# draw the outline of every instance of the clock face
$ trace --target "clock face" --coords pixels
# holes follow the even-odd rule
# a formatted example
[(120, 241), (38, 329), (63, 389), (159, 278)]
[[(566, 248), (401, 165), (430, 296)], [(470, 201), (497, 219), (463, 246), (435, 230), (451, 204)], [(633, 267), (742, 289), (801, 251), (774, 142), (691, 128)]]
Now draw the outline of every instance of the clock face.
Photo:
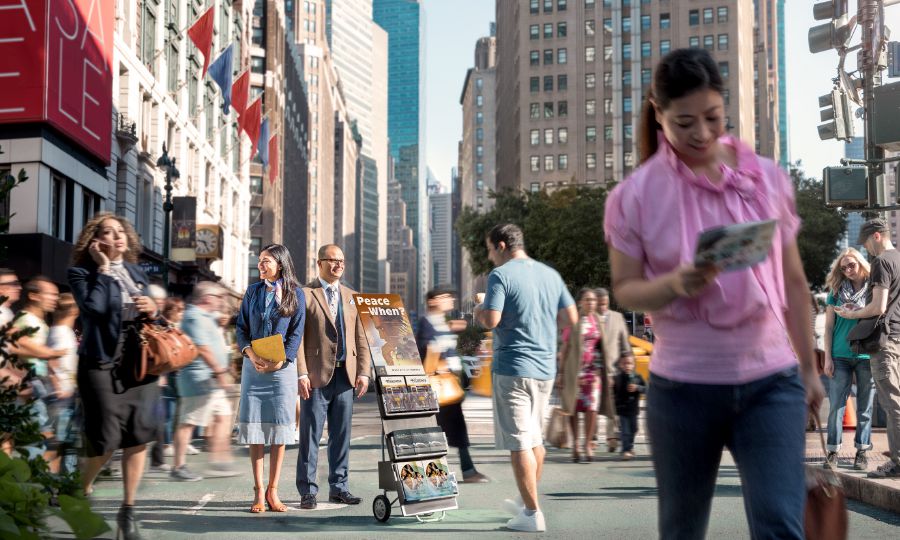
[(216, 231), (208, 228), (203, 228), (196, 231), (196, 253), (203, 255), (207, 255), (214, 254), (218, 248), (218, 235)]

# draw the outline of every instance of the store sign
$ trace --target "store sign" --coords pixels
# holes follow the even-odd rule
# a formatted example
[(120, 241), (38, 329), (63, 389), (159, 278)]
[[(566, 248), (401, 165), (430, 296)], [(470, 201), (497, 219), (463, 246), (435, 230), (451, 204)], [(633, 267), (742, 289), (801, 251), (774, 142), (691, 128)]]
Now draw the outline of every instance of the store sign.
[(147, 275), (162, 275), (162, 265), (155, 262), (142, 261), (139, 264)]
[(112, 119), (112, 59), (115, 9), (115, 0), (18, 0), (4, 3), (0, 26), (0, 123), (47, 122), (106, 164), (110, 163)]
[(174, 261), (191, 262), (196, 261), (196, 206), (197, 208), (196, 197), (185, 196), (173, 198), (171, 250), (170, 259)]

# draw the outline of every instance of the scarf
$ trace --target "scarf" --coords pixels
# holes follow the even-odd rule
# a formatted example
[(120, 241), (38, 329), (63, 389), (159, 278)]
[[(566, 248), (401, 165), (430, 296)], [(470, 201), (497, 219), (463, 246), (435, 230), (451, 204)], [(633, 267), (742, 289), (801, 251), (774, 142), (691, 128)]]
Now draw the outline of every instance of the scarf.
[(841, 282), (841, 285), (837, 295), (840, 305), (851, 304), (855, 305), (859, 308), (865, 307), (869, 284), (866, 280), (858, 291), (854, 291), (852, 280), (846, 279)]

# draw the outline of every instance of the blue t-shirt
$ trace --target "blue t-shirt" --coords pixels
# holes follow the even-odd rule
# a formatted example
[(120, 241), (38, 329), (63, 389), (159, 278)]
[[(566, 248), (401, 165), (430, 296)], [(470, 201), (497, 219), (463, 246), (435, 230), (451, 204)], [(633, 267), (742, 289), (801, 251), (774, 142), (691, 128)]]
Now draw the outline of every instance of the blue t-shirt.
[[(209, 348), (221, 369), (228, 369), (228, 351), (216, 317), (213, 313), (208, 312), (193, 305), (188, 305), (185, 311), (181, 329), (193, 342), (198, 347), (205, 346)], [(176, 382), (179, 396), (188, 397), (209, 394), (216, 386), (212, 381), (212, 371), (204, 359), (198, 356), (195, 360), (180, 370)]]
[(548, 380), (555, 378), (557, 345), (557, 316), (559, 311), (575, 303), (558, 272), (544, 264), (529, 258), (511, 260), (490, 272), (483, 308), (501, 312), (500, 322), (493, 332), (493, 352), (492, 372), (503, 375)]

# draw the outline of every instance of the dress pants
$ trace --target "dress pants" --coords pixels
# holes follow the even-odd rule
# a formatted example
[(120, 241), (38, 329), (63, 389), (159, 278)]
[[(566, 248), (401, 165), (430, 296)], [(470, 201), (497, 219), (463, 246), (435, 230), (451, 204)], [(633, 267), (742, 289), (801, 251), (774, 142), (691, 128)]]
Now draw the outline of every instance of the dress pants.
[(345, 369), (341, 367), (336, 369), (330, 382), (322, 388), (311, 389), (309, 399), (302, 400), (300, 419), (300, 437), (297, 464), (296, 487), (301, 495), (318, 494), (317, 480), (318, 448), (325, 421), (328, 420), (329, 432), (327, 450), (329, 465), (329, 495), (335, 495), (348, 490), (349, 448), (350, 443), (354, 388), (349, 380)]

